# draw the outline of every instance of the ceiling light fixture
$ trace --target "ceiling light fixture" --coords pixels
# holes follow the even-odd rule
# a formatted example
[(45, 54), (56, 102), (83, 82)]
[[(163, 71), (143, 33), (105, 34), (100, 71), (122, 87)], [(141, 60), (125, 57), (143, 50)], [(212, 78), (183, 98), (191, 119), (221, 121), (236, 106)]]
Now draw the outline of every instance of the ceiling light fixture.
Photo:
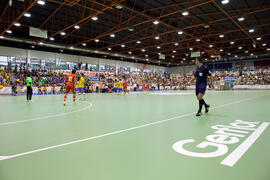
[(156, 20), (152, 23), (156, 25), (159, 24), (159, 21)]
[(229, 0), (222, 0), (221, 3), (224, 4), (228, 4), (229, 2)]
[(42, 5), (42, 6), (45, 5), (45, 1), (41, 0), (38, 0), (37, 4)]
[(25, 13), (24, 16), (27, 17), (31, 17), (31, 14), (29, 13)]
[(237, 21), (244, 21), (246, 19), (242, 17), (241, 17), (237, 19), (239, 20)]
[(123, 7), (121, 4), (117, 4), (115, 7), (115, 8), (120, 9), (124, 8)]
[(223, 38), (225, 36), (222, 34), (218, 36), (221, 38)]
[(178, 34), (181, 35), (183, 34), (183, 31), (178, 31)]
[(255, 30), (254, 29), (250, 29), (249, 32), (249, 33), (253, 33)]
[(97, 16), (93, 16), (91, 19), (95, 21), (99, 20), (98, 19), (98, 17)]
[(14, 23), (14, 26), (20, 27), (22, 25), (19, 23)]
[(181, 14), (184, 16), (190, 15), (189, 14), (189, 12), (186, 11)]

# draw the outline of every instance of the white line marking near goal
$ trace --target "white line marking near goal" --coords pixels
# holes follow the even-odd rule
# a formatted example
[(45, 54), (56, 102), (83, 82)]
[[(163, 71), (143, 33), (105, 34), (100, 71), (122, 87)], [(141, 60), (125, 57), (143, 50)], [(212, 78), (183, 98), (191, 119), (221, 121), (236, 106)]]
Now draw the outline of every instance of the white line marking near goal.
[(57, 114), (55, 115), (51, 115), (39, 117), (25, 120), (18, 121), (8, 122), (0, 123), (0, 126), (5, 126), (15, 124), (23, 123), (27, 122), (36, 121), (44, 119), (57, 117), (62, 116), (63, 116), (79, 112), (83, 111), (92, 107), (92, 103), (88, 102), (88, 105), (85, 107), (81, 109), (69, 112)]
[[(10, 159), (27, 155), (35, 153), (44, 151), (61, 147), (69, 145), (87, 141), (104, 137), (121, 133), (133, 130), (150, 126), (163, 123), (174, 120), (175, 119), (179, 119), (185, 117), (190, 116), (195, 114), (195, 112), (191, 113), (188, 113), (183, 115), (177, 116), (167, 119), (154, 122), (138, 126), (117, 131), (113, 132), (107, 133), (100, 135), (87, 138), (69, 142), (57, 145), (47, 147), (30, 151), (12, 155), (6, 156), (1, 156), (5, 158), (1, 159), (0, 160), (0, 161)], [(246, 101), (259, 98), (259, 97), (266, 96), (264, 95), (260, 96), (258, 96), (251, 98), (246, 99), (230, 103), (218, 106), (211, 109), (216, 109), (221, 108), (225, 106), (230, 106), (228, 105), (237, 104)]]
[(0, 160), (3, 160), (7, 158), (9, 156), (0, 156)]
[(248, 150), (255, 142), (260, 136), (268, 126), (270, 123), (264, 122), (241, 144), (228, 156), (220, 163), (223, 165), (230, 166), (230, 167), (234, 166), (234, 165)]
[(194, 95), (194, 93), (150, 93), (148, 94), (155, 95)]

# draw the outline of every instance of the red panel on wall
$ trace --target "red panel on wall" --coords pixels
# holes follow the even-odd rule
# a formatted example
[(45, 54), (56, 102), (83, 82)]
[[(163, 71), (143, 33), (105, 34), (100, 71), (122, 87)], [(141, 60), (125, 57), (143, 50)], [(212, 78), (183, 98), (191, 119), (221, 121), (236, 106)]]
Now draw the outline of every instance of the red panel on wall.
[(254, 66), (270, 66), (270, 60), (263, 60), (261, 61), (254, 61)]

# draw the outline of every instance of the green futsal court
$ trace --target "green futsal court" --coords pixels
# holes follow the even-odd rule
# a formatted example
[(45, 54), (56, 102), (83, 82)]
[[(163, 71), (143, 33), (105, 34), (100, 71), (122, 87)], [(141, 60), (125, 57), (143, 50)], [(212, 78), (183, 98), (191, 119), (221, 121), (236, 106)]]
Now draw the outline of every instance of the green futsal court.
[(33, 96), (33, 103), (26, 102), (24, 96), (15, 97), (7, 96), (0, 96), (0, 180), (138, 180), (229, 180), (270, 180), (270, 125), (270, 91), (207, 91), (205, 101), (211, 105), (209, 114), (198, 117), (194, 116), (198, 106), (194, 91), (167, 91), (165, 92), (144, 92), (132, 93), (126, 96), (113, 94), (86, 94), (86, 100), (79, 100), (75, 106), (71, 102), (71, 94), (68, 98), (67, 106), (63, 106), (63, 95)]

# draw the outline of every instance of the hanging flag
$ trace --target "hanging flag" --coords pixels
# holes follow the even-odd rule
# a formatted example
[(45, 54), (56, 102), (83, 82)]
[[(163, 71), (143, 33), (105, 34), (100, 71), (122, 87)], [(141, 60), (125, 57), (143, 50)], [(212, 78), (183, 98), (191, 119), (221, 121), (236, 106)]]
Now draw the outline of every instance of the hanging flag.
[(142, 68), (142, 71), (143, 73), (146, 67), (146, 64), (144, 64)]

